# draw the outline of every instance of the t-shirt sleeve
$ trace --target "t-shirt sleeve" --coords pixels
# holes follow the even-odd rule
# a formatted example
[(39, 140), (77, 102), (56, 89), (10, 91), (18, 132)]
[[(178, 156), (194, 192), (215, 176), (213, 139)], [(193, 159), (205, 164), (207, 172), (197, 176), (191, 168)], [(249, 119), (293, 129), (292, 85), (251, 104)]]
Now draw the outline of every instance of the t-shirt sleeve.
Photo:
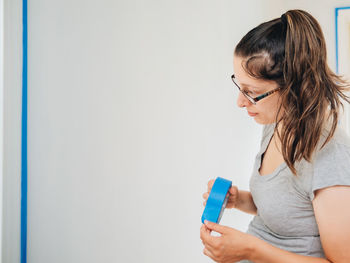
[(314, 199), (314, 191), (324, 188), (337, 185), (350, 186), (350, 148), (347, 144), (334, 143), (330, 143), (330, 145), (325, 145), (320, 151), (316, 157), (314, 164), (314, 172), (312, 182), (311, 192), (309, 194), (311, 201)]

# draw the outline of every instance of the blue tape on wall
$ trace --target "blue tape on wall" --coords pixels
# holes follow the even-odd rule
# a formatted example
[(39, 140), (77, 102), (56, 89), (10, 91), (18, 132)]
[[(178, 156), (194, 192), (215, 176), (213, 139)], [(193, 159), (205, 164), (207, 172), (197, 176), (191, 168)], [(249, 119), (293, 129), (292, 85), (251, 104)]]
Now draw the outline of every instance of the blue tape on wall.
[(21, 255), (20, 259), (21, 263), (26, 263), (27, 259), (27, 0), (23, 0), (23, 12), (22, 16), (23, 20), (23, 47), (22, 82), (22, 126), (21, 145), (22, 149), (21, 154), (21, 160), (22, 164), (21, 171), (21, 248)]
[(232, 185), (232, 182), (223, 178), (219, 177), (217, 177), (210, 192), (210, 193), (201, 219), (203, 224), (205, 219), (206, 220), (216, 223), (219, 223), (221, 219), (224, 210), (226, 206), (227, 200), (227, 196), (226, 196), (229, 190)]
[(348, 9), (350, 9), (350, 7), (337, 7), (339, 8), (335, 8), (335, 37), (336, 55), (336, 73), (339, 74), (339, 48), (338, 43), (339, 45), (338, 34), (338, 20), (339, 10)]

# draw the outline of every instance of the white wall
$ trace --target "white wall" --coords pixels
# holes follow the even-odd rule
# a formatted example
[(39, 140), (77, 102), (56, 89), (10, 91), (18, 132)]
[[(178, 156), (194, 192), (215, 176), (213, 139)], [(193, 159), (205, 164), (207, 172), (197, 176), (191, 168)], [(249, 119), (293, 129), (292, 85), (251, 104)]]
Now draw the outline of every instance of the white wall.
[[(1, 59), (0, 64), (0, 191), (2, 194), (3, 184), (3, 145), (4, 147), (3, 140), (3, 135), (4, 111), (4, 96), (3, 98), (4, 92), (4, 66), (3, 68), (4, 63), (3, 59)], [(0, 0), (0, 53), (0, 57), (3, 58), (4, 54), (4, 4), (3, 0)], [(3, 209), (3, 196), (1, 193), (0, 198), (0, 262), (2, 262), (2, 227), (3, 223), (2, 221), (3, 213), (2, 215)]]
[(3, 134), (3, 166), (1, 166), (3, 173), (3, 181), (2, 194), (4, 202), (2, 212), (3, 216), (2, 229), (2, 262), (5, 263), (19, 262), (20, 258), (20, 201), (21, 195), (20, 191), (21, 163), (21, 120), (22, 68), (22, 6), (20, 0), (6, 0), (4, 4), (4, 55), (1, 59), (4, 64), (4, 78), (0, 80), (4, 82), (3, 99), (3, 105), (4, 112), (3, 121), (4, 125)]
[[(36, 0), (29, 3), (29, 35), (28, 186), (28, 263), (52, 262), (211, 262), (202, 253), (202, 244), (199, 238), (200, 218), (203, 210), (202, 197), (208, 180), (217, 176), (229, 178), (242, 189), (247, 189), (254, 158), (258, 149), (261, 129), (245, 112), (236, 107), (234, 88), (231, 82), (233, 47), (244, 34), (259, 23), (271, 18), (263, 1), (249, 1), (239, 3), (232, 1), (75, 1), (65, 0), (52, 2)], [(252, 216), (233, 211), (226, 214), (223, 223), (245, 231)]]
[[(200, 217), (203, 209), (201, 196), (209, 179), (220, 176), (231, 179), (240, 189), (247, 189), (254, 158), (258, 151), (261, 129), (246, 113), (235, 105), (236, 94), (229, 77), (232, 72), (232, 55), (234, 46), (247, 31), (260, 23), (279, 16), (287, 9), (303, 5), (301, 1), (218, 1), (89, 1), (54, 1), (34, 0), (29, 2), (28, 167), (28, 263), (53, 262), (212, 262), (202, 254), (202, 245), (199, 238)], [(4, 205), (3, 262), (19, 262), (20, 153), (21, 37), (21, 0), (5, 1), (5, 7), (4, 150)], [(226, 211), (222, 223), (245, 231), (251, 217), (238, 211)], [(312, 11), (325, 30), (327, 42), (332, 41), (333, 17), (334, 10), (330, 8), (328, 21), (323, 11)], [(321, 1), (318, 6), (329, 7), (331, 1)], [(334, 56), (331, 43), (329, 49), (330, 61)], [(312, 6), (304, 3), (306, 10)]]

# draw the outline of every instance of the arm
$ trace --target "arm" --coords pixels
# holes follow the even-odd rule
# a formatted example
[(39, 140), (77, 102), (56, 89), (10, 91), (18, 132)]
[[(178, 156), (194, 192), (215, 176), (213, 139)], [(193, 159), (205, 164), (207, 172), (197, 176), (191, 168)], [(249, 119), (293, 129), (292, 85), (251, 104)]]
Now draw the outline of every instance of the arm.
[(315, 191), (315, 197), (312, 202), (314, 208), (316, 221), (318, 225), (321, 241), (326, 257), (334, 263), (345, 263), (350, 262), (350, 205), (349, 207), (350, 199), (350, 186), (339, 186), (334, 186), (328, 187)]
[(239, 190), (239, 199), (237, 204), (235, 208), (236, 208), (242, 211), (243, 212), (248, 213), (253, 215), (257, 215), (257, 209), (254, 202), (252, 197), (251, 192), (247, 191)]
[(256, 238), (252, 244), (251, 251), (251, 255), (249, 259), (250, 260), (256, 263), (296, 263), (294, 262), (303, 263), (333, 263), (326, 259), (322, 258), (306, 256), (300, 255), (275, 247), (268, 243), (260, 239)]

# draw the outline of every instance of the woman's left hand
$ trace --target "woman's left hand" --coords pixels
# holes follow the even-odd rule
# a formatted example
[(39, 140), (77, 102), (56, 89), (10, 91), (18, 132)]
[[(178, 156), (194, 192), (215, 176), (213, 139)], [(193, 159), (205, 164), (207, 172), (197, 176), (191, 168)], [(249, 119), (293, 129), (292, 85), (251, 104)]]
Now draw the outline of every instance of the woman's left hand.
[[(225, 263), (229, 263), (251, 258), (251, 254), (253, 250), (254, 244), (257, 238), (254, 236), (250, 235), (229, 227), (220, 225), (212, 222), (205, 221), (205, 224), (201, 226), (200, 233), (200, 237), (205, 247), (204, 248), (203, 253), (208, 256), (216, 262)], [(222, 235), (218, 237), (210, 235), (211, 231), (219, 232)]]

